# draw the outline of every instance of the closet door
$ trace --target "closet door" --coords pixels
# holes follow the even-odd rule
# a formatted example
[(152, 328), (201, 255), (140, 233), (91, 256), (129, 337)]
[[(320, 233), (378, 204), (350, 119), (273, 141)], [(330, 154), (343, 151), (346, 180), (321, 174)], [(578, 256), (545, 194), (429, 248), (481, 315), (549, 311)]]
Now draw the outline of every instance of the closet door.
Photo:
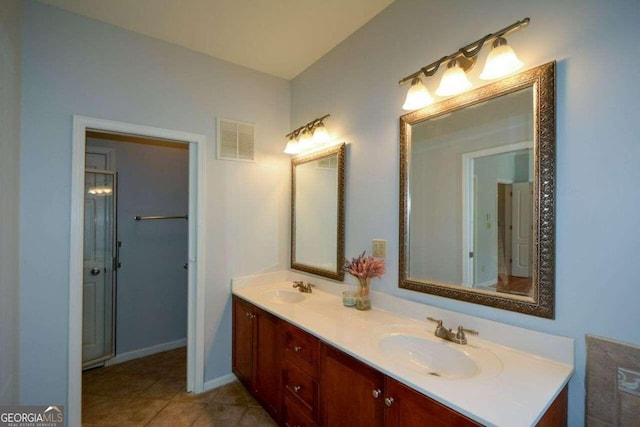
[(87, 367), (114, 357), (115, 353), (114, 321), (115, 303), (115, 272), (114, 268), (115, 250), (116, 174), (108, 171), (93, 171), (87, 170), (85, 174), (84, 250), (83, 269), (83, 367)]

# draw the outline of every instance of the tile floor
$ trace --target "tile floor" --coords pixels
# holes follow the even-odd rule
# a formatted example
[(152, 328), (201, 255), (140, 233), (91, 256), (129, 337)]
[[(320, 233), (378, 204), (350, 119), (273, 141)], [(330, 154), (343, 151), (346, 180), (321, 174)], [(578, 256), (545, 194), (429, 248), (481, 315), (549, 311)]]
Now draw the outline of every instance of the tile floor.
[(168, 426), (175, 427), (186, 426), (241, 427), (271, 427), (277, 425), (238, 381), (198, 395), (186, 393), (186, 348), (181, 348), (112, 366), (84, 371), (83, 376), (82, 408), (83, 426), (116, 426), (120, 427), (155, 426)]

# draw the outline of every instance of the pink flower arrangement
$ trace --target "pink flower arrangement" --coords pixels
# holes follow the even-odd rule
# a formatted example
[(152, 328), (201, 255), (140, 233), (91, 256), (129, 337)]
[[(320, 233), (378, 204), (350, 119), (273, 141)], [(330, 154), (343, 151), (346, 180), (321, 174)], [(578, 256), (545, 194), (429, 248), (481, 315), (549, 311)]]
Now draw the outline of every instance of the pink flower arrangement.
[(344, 271), (345, 271), (359, 279), (369, 279), (375, 277), (381, 277), (385, 272), (385, 268), (384, 259), (379, 258), (375, 258), (372, 256), (366, 256), (366, 250), (361, 255), (349, 261), (345, 259), (343, 267)]

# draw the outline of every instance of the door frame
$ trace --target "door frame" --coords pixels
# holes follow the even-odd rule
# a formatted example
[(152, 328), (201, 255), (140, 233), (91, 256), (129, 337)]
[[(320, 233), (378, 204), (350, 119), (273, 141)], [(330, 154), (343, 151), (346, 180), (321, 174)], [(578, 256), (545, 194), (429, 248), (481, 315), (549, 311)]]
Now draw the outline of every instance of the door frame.
[(475, 232), (474, 216), (475, 204), (475, 180), (474, 159), (499, 154), (526, 149), (533, 149), (533, 141), (525, 141), (516, 143), (484, 149), (478, 151), (463, 153), (462, 156), (462, 269), (463, 275), (462, 286), (473, 287), (474, 279), (474, 265), (477, 255), (475, 252), (472, 257), (469, 256), (470, 252), (474, 252)]
[(198, 393), (204, 390), (204, 335), (205, 269), (206, 265), (205, 250), (205, 239), (197, 236), (205, 236), (206, 168), (207, 140), (204, 135), (135, 124), (74, 115), (73, 120), (71, 192), (70, 258), (69, 271), (69, 331), (67, 416), (70, 425), (81, 425), (82, 355), (82, 276), (83, 254), (84, 189), (86, 134), (87, 130), (95, 130), (183, 141), (189, 143), (189, 195), (188, 260), (190, 267), (188, 271), (188, 321), (187, 344), (187, 391)]

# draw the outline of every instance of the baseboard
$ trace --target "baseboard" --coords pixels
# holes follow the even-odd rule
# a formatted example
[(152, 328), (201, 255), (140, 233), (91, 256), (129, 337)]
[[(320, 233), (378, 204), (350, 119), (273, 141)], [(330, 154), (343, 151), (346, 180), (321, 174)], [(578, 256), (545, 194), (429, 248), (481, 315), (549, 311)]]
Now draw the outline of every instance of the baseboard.
[(211, 380), (206, 381), (204, 384), (204, 390), (205, 392), (221, 386), (232, 382), (237, 379), (235, 375), (231, 373)]
[(487, 290), (492, 286), (498, 285), (497, 284), (497, 278), (494, 280), (490, 280), (480, 284), (474, 286), (474, 288)]
[(187, 338), (177, 340), (152, 346), (127, 352), (118, 354), (113, 358), (106, 361), (104, 366), (109, 366), (125, 362), (131, 360), (174, 349), (186, 346), (187, 344)]

